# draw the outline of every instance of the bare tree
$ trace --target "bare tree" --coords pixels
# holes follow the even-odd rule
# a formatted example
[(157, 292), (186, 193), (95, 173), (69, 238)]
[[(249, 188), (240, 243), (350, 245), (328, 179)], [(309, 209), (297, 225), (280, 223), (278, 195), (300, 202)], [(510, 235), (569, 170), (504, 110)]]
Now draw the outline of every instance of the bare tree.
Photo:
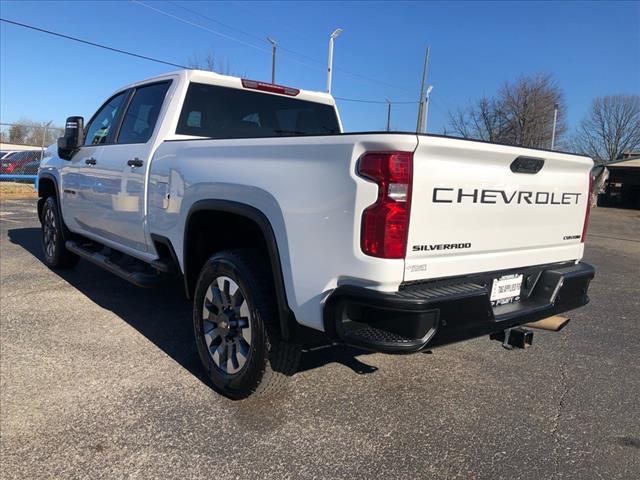
[(27, 134), (27, 129), (26, 125), (21, 124), (17, 123), (18, 124), (12, 124), (9, 130), (8, 135), (8, 139), (9, 143), (19, 144), (23, 144), (25, 138)]
[(503, 142), (508, 124), (502, 105), (496, 100), (483, 97), (474, 105), (464, 110), (459, 110), (454, 113), (450, 113), (450, 128), (454, 133), (466, 138), (474, 138), (486, 141), (495, 142)]
[(466, 138), (475, 138), (487, 141), (541, 148), (550, 148), (553, 127), (554, 107), (558, 104), (558, 114), (556, 130), (556, 139), (561, 139), (566, 131), (566, 114), (562, 91), (550, 75), (540, 75), (532, 77), (522, 77), (512, 83), (506, 82), (494, 98), (483, 97), (470, 107), (450, 113), (450, 128), (453, 132)]
[(47, 146), (56, 141), (58, 137), (63, 134), (63, 128), (53, 126), (45, 122), (40, 122), (27, 119), (20, 119), (10, 125), (7, 132), (3, 132), (1, 138), (3, 142), (22, 145), (39, 146), (43, 145)]
[(560, 139), (566, 133), (566, 111), (562, 91), (550, 75), (542, 75), (534, 77), (522, 77), (512, 84), (506, 83), (499, 92), (500, 102), (509, 121), (509, 129), (507, 133), (507, 143), (531, 147), (544, 148), (550, 148), (553, 126), (554, 106), (558, 104), (558, 110), (556, 130), (556, 139)]
[(187, 66), (191, 68), (210, 71), (225, 75), (232, 75), (234, 74), (232, 66), (228, 60), (219, 58), (211, 50), (202, 56), (198, 53), (194, 53), (187, 62)]
[(593, 101), (590, 110), (582, 121), (574, 138), (574, 147), (576, 151), (586, 154), (592, 157), (597, 164), (603, 164), (619, 158), (623, 153), (640, 150), (640, 95), (612, 95), (597, 98)]

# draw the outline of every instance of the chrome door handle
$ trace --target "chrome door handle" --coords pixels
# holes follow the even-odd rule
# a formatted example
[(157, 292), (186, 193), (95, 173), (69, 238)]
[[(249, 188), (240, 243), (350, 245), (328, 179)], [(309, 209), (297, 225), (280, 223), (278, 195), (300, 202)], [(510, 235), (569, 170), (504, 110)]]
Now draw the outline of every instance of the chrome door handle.
[(128, 160), (127, 165), (131, 167), (140, 167), (143, 165), (143, 161), (140, 159), (136, 157), (136, 158)]
[(87, 158), (85, 159), (85, 163), (88, 165), (94, 165), (98, 162), (97, 161), (95, 158), (91, 157), (92, 158)]

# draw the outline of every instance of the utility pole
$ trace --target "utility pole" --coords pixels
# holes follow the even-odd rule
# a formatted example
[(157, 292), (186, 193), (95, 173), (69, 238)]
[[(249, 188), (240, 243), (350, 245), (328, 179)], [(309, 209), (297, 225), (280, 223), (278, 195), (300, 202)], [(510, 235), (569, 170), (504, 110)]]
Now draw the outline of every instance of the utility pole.
[(272, 44), (272, 70), (271, 83), (275, 85), (276, 58), (276, 55), (277, 43), (273, 38), (267, 37), (267, 41)]
[(554, 150), (555, 140), (556, 129), (557, 119), (558, 107), (559, 107), (558, 103), (554, 103), (554, 114), (553, 125), (551, 143), (551, 150)]
[(423, 106), (424, 98), (424, 87), (428, 72), (428, 68), (430, 49), (429, 45), (426, 50), (421, 86), (420, 93), (419, 106), (417, 123), (416, 132), (419, 133), (422, 131)]
[(388, 99), (386, 99), (387, 105), (388, 103), (387, 114), (387, 120), (386, 131), (390, 131), (390, 127), (391, 111), (391, 101)]
[(329, 42), (328, 61), (327, 87), (327, 93), (331, 93), (332, 71), (333, 56), (334, 40), (341, 34), (343, 30), (341, 28), (337, 28), (330, 36)]

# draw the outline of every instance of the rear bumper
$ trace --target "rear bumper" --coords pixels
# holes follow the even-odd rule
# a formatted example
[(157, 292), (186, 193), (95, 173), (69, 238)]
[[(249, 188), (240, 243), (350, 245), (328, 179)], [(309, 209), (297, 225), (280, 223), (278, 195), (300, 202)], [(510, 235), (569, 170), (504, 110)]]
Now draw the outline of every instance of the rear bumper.
[[(371, 350), (390, 353), (408, 353), (477, 337), (538, 320), (585, 305), (589, 300), (587, 293), (588, 287), (595, 274), (595, 268), (585, 263), (564, 263), (470, 276), (425, 283), (405, 285), (398, 292), (390, 293), (379, 292), (361, 287), (341, 286), (334, 290), (326, 300), (323, 313), (325, 332), (335, 340)], [(490, 291), (492, 279), (510, 273), (523, 273), (524, 277), (521, 300), (515, 303), (493, 307), (490, 301)]]

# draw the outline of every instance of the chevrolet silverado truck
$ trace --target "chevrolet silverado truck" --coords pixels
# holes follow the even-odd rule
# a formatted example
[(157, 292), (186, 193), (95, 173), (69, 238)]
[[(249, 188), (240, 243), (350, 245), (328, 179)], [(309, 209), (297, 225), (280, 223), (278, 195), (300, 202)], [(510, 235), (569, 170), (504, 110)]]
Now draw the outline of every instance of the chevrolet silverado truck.
[(588, 218), (591, 160), (583, 156), (416, 133), (344, 133), (335, 103), (331, 95), (186, 69), (129, 85), (115, 92), (85, 124), (82, 117), (68, 117), (64, 136), (48, 149), (39, 171), (38, 206), (45, 263), (52, 269), (70, 268), (82, 257), (140, 287), (151, 287), (173, 276), (183, 279), (185, 293), (193, 302), (193, 326), (197, 351), (214, 389), (234, 400), (278, 388), (296, 370), (302, 347), (321, 338), (378, 352), (410, 353), (484, 335), (495, 334), (587, 304), (587, 290), (595, 269), (581, 261)]

